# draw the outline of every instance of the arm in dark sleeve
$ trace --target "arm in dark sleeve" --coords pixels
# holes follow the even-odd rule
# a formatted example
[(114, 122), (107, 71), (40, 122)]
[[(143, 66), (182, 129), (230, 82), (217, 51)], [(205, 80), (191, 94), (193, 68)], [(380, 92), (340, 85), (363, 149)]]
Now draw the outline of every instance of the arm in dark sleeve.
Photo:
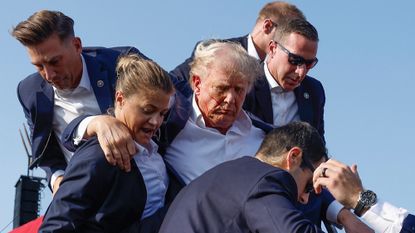
[(74, 152), (79, 146), (80, 145), (75, 145), (73, 140), (75, 131), (78, 127), (81, 122), (87, 117), (91, 115), (83, 115), (81, 116), (80, 116), (71, 121), (64, 130), (62, 134), (61, 142), (65, 147), (67, 149), (70, 151)]
[[(23, 82), (20, 82), (17, 88), (17, 93), (18, 99), (22, 107), (30, 132), (30, 138), (32, 145), (31, 151), (32, 155), (32, 160), (30, 164), (29, 163), (29, 168), (33, 168), (37, 166), (45, 171), (47, 180), (50, 187), (50, 180), (53, 173), (58, 170), (65, 170), (67, 164), (62, 151), (59, 145), (57, 140), (58, 140), (53, 132), (49, 132), (43, 131), (34, 137), (34, 133), (36, 114), (36, 109), (31, 105), (34, 105), (33, 96), (26, 96), (24, 101), (21, 93), (30, 93), (27, 89), (29, 85), (24, 85)], [(36, 150), (35, 145), (44, 147), (42, 153), (39, 155), (34, 154)], [(38, 141), (42, 141), (46, 141), (46, 145), (40, 145)]]
[(182, 63), (172, 70), (171, 69), (170, 74), (172, 74), (177, 77), (178, 80), (181, 81), (183, 81), (182, 80), (187, 82), (188, 81), (190, 77), (189, 72), (190, 72), (190, 68), (189, 63), (193, 61), (193, 56), (192, 56), (188, 58)]
[(194, 53), (198, 44), (201, 43), (199, 42), (201, 41), (197, 42), (192, 51), (192, 53), (190, 57), (188, 58), (182, 63), (172, 70), (171, 69), (170, 74), (176, 76), (178, 81), (184, 81), (188, 82), (190, 77), (190, 66), (189, 64), (193, 61)]
[(47, 182), (49, 186), (49, 187), (52, 191), (51, 181), (51, 178), (54, 173), (59, 170), (65, 171), (66, 167), (67, 167), (67, 163), (65, 159), (61, 148), (54, 133), (51, 133), (50, 138), (43, 156), (38, 162), (37, 166), (38, 166), (43, 170), (45, 171), (46, 175)]
[(253, 232), (273, 233), (278, 232), (284, 233), (289, 232), (322, 232), (317, 226), (307, 219), (305, 217), (302, 212), (297, 209), (296, 208), (293, 202), (293, 198), (282, 186), (275, 182), (273, 183), (263, 180), (258, 189), (253, 191), (253, 193), (246, 203), (245, 205), (244, 214), (249, 230)]
[(100, 152), (92, 147), (74, 155), (67, 169), (58, 191), (55, 195), (46, 213), (41, 227), (39, 232), (76, 232), (85, 227), (84, 224), (94, 216), (107, 191), (105, 186), (111, 186), (111, 182), (112, 172), (115, 168), (109, 165)]
[(402, 228), (400, 232), (401, 233), (415, 233), (415, 216), (411, 214), (409, 214), (404, 220)]

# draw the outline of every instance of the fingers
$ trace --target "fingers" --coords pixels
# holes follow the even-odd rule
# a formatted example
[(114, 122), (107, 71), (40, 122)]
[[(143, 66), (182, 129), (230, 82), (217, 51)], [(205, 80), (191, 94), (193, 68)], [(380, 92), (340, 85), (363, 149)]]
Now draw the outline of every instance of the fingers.
[(108, 162), (113, 165), (117, 165), (121, 169), (129, 172), (131, 169), (130, 158), (135, 154), (136, 150), (134, 141), (127, 127), (121, 122), (114, 118), (106, 118), (100, 122), (97, 128), (96, 126), (97, 132), (96, 133), (101, 147), (103, 151)]

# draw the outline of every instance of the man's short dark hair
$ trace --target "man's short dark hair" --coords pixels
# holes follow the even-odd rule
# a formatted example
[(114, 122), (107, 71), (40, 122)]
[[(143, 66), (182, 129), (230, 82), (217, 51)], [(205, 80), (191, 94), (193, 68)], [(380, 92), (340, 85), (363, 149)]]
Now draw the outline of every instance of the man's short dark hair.
[(74, 35), (74, 30), (73, 28), (74, 22), (72, 19), (61, 12), (57, 11), (42, 10), (37, 12), (30, 16), (27, 20), (20, 22), (17, 26), (13, 28), (12, 35), (21, 43), (25, 46), (30, 46), (40, 44), (54, 34), (56, 34), (60, 39), (62, 41), (67, 38)]
[(285, 21), (278, 26), (274, 38), (275, 41), (280, 42), (284, 42), (284, 39), (288, 37), (291, 33), (295, 33), (299, 34), (303, 36), (307, 39), (309, 40), (318, 42), (319, 38), (317, 30), (311, 23), (305, 20), (301, 19), (291, 19), (286, 21)]
[(270, 159), (280, 157), (284, 153), (288, 151), (293, 147), (297, 147), (301, 148), (303, 152), (303, 156), (305, 156), (313, 163), (320, 161), (323, 157), (327, 159), (327, 151), (324, 142), (316, 129), (309, 124), (305, 122), (293, 122), (284, 126), (276, 128), (271, 131), (267, 134), (260, 147), (257, 153), (265, 157)]

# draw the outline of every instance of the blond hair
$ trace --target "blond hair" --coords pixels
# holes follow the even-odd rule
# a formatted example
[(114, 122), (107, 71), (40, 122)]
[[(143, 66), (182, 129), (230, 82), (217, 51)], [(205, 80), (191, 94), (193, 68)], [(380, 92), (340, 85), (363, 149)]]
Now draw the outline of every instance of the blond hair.
[[(210, 39), (202, 42), (198, 44), (194, 53), (194, 58), (190, 65), (190, 77), (195, 75), (202, 78), (208, 76), (210, 70), (213, 69), (221, 68), (226, 74), (235, 76), (248, 81), (248, 92), (258, 77), (260, 68), (259, 61), (248, 54), (246, 50), (239, 44), (230, 41)], [(194, 87), (191, 77), (189, 81), (193, 89)]]
[(160, 90), (164, 91), (166, 93), (171, 93), (174, 89), (172, 82), (169, 75), (156, 63), (150, 60), (146, 60), (142, 58), (135, 54), (131, 54), (127, 55), (124, 55), (119, 58), (116, 69), (118, 80), (117, 78), (116, 91), (123, 91), (123, 95), (127, 98), (139, 92), (157, 91)]
[(261, 21), (265, 19), (271, 19), (274, 23), (279, 24), (283, 21), (292, 18), (299, 18), (305, 20), (306, 18), (302, 12), (302, 11), (298, 9), (295, 5), (290, 4), (286, 2), (280, 1), (274, 1), (276, 2), (271, 2), (266, 4), (260, 11), (257, 20), (257, 22)]

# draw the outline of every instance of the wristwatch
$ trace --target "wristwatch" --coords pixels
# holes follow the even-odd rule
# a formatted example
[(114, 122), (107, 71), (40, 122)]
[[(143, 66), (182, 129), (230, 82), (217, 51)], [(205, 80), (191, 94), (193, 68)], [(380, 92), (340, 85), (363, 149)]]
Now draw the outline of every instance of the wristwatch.
[(372, 206), (377, 203), (377, 194), (370, 190), (365, 190), (359, 193), (359, 199), (355, 208), (354, 209), (354, 213), (359, 217), (361, 217), (364, 211)]

